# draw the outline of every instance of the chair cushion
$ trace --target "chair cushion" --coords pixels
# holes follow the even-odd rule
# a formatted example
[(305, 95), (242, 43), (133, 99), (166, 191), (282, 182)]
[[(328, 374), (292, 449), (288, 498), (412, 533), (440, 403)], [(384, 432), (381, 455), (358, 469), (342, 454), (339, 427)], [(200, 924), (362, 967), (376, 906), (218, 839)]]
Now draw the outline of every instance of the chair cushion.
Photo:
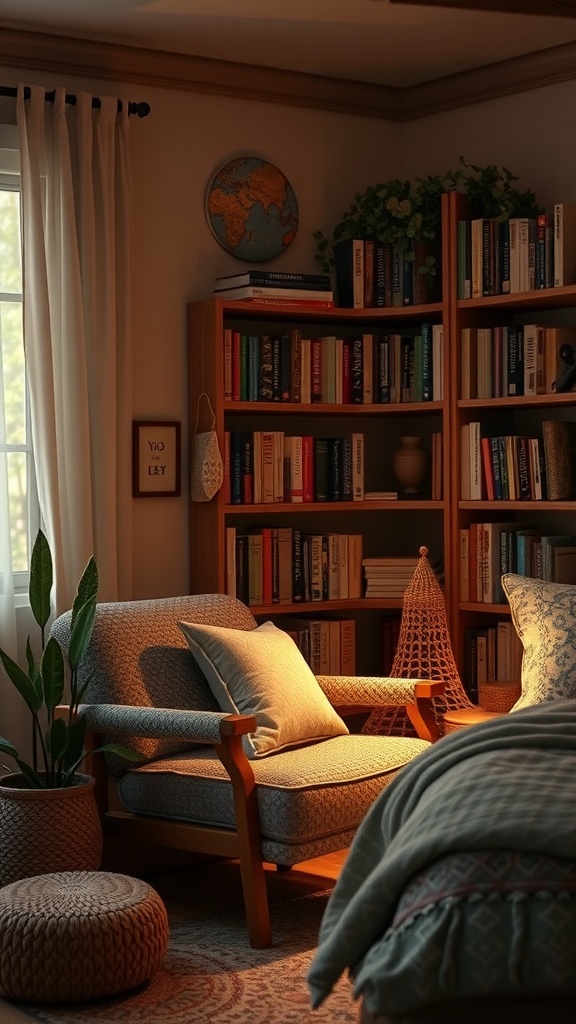
[(257, 731), (243, 738), (247, 757), (258, 757), (304, 743), (348, 733), (348, 728), (327, 699), (310, 668), (290, 636), (269, 621), (250, 631), (187, 622), (179, 622), (196, 661), (204, 674), (222, 711), (256, 716)]
[(551, 583), (514, 574), (505, 574), (502, 578), (502, 585), (510, 605), (513, 623), (524, 648), (521, 675), (522, 692), (512, 711), (550, 700), (576, 697), (576, 585)]
[[(294, 864), (349, 846), (361, 820), (377, 796), (406, 763), (429, 747), (427, 741), (412, 738), (357, 735), (345, 735), (252, 761), (261, 827), (263, 858), (272, 863)], [(212, 748), (202, 748), (129, 769), (119, 783), (119, 795), (126, 808), (135, 813), (193, 822), (218, 827), (235, 828), (233, 793), (227, 773)]]

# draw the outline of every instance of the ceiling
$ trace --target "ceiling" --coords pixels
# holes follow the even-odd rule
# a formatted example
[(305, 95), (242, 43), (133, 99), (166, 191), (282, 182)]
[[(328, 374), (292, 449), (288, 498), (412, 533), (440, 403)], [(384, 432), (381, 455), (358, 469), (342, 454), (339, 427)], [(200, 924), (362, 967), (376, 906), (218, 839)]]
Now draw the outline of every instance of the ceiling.
[[(510, 59), (576, 42), (575, 5), (548, 0), (495, 4), (497, 11), (432, 6), (430, 2), (417, 5), (409, 0), (205, 0), (49, 0), (1, 0), (0, 28), (46, 33), (285, 70), (402, 89)], [(500, 12), (503, 8), (562, 11), (562, 16)]]

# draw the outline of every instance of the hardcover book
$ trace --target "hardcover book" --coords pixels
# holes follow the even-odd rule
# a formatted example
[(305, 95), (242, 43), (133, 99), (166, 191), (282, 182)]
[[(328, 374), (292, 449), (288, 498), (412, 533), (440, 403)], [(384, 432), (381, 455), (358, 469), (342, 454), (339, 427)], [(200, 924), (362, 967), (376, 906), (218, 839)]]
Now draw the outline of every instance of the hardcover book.
[(574, 469), (576, 461), (576, 454), (575, 425), (567, 421), (555, 420), (543, 420), (542, 424), (544, 453), (548, 500), (552, 501), (561, 500), (568, 500), (574, 495)]
[(334, 261), (336, 277), (336, 288), (338, 305), (343, 308), (363, 308), (364, 300), (364, 241), (360, 239), (345, 239), (336, 243), (333, 248)]
[(576, 205), (569, 203), (556, 203), (554, 209), (554, 286), (564, 286), (576, 282)]

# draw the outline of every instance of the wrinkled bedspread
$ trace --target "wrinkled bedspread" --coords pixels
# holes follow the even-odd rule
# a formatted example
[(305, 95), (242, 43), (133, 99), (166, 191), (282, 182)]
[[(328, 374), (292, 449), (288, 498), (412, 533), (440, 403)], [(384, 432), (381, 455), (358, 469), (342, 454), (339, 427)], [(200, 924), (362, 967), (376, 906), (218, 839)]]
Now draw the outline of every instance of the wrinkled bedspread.
[[(323, 1002), (342, 973), (351, 971), (356, 996), (361, 996), (366, 976), (364, 956), (391, 925), (399, 898), (411, 877), (437, 859), (453, 852), (502, 848), (576, 858), (576, 699), (547, 702), (446, 736), (408, 764), (376, 800), (358, 830), (326, 910), (320, 930), (318, 947), (307, 976), (314, 1008)], [(379, 970), (372, 954), (368, 971)]]

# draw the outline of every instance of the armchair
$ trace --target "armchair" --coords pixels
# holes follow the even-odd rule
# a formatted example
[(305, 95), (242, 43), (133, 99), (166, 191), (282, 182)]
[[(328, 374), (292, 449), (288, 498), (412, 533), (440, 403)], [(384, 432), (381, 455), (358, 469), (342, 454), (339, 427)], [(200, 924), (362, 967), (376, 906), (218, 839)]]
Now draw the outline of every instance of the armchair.
[[(89, 760), (88, 768), (96, 778), (96, 790), (105, 834), (136, 838), (138, 842), (239, 859), (250, 943), (257, 948), (271, 945), (271, 931), (264, 862), (285, 866), (348, 847), (367, 809), (397, 772), (438, 738), (430, 699), (442, 692), (443, 683), (419, 680), (347, 677), (314, 677), (289, 636), (268, 623), (259, 627), (248, 608), (235, 598), (216, 594), (98, 604), (91, 641), (80, 671), (89, 684), (82, 713), (86, 715), (94, 747), (106, 736), (142, 752), (143, 762), (127, 766), (115, 756)], [(350, 735), (342, 716), (388, 704), (405, 704), (420, 738)], [(65, 648), (70, 637), (70, 612), (56, 619), (51, 632)], [(250, 679), (246, 660), (260, 644), (267, 659), (264, 670)], [(277, 687), (268, 705), (246, 685), (266, 687), (268, 676)], [(245, 713), (253, 699), (253, 713)]]

